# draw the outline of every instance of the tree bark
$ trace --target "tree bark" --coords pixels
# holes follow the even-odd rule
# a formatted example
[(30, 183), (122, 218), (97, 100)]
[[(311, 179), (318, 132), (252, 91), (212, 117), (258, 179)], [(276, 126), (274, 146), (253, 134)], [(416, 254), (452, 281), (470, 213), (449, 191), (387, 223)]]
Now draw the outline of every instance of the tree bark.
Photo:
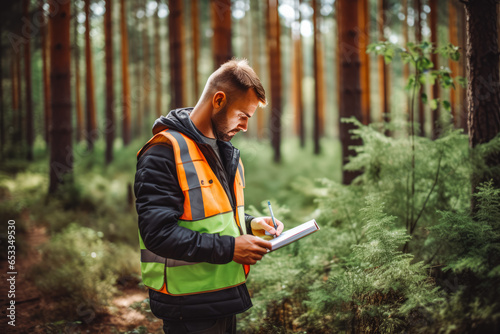
[(319, 73), (323, 70), (320, 66), (320, 57), (321, 53), (320, 51), (321, 45), (320, 40), (320, 36), (317, 11), (318, 11), (317, 0), (312, 0), (313, 14), (313, 63), (315, 84), (314, 113), (314, 126), (313, 130), (314, 148), (314, 154), (319, 154), (321, 150), (320, 145), (320, 139), (322, 130), (321, 117), (322, 110), (323, 106), (321, 103), (321, 91), (323, 88), (323, 84)]
[(154, 78), (155, 82), (155, 99), (156, 103), (155, 104), (157, 118), (161, 116), (163, 111), (162, 108), (162, 70), (160, 52), (161, 48), (161, 44), (159, 22), (158, 9), (154, 16), (154, 50), (155, 74)]
[[(4, 153), (6, 141), (5, 131), (6, 133), (5, 120), (4, 97), (3, 84), (0, 84), (0, 157), (4, 160)], [(3, 45), (0, 41), (0, 78), (4, 79), (3, 78), (3, 67), (4, 53)], [(0, 36), (2, 36), (3, 28), (0, 24)]]
[(281, 91), (282, 87), (281, 78), (281, 60), (280, 37), (280, 24), (278, 10), (278, 0), (269, 0), (267, 9), (268, 27), (268, 40), (269, 66), (271, 86), (271, 114), (269, 127), (271, 136), (271, 141), (274, 152), (274, 161), (278, 163), (281, 161), (281, 126), (282, 98)]
[[(450, 43), (456, 46), (459, 46), (458, 38), (457, 19), (457, 15), (456, 0), (449, 0), (448, 3), (449, 30), (449, 39)], [(455, 85), (455, 89), (450, 89), (450, 97), (451, 113), (453, 120), (454, 125), (456, 128), (459, 124), (459, 121), (457, 111), (457, 100), (459, 85)], [(453, 77), (459, 75), (458, 70), (458, 62), (449, 59), (448, 64)], [(461, 54), (461, 59), (463, 56)]]
[(122, 136), (124, 145), (129, 145), (131, 138), (131, 114), (130, 110), (131, 102), (130, 92), (129, 73), (129, 59), (128, 36), (125, 5), (125, 0), (120, 0), (120, 16), (121, 40), (121, 44), (122, 80), (123, 85), (122, 96), (122, 113), (123, 121)]
[(90, 37), (90, 0), (85, 0), (85, 45), (86, 67), (86, 131), (85, 135), (87, 140), (89, 150), (93, 150), (94, 146), (94, 142), (97, 138), (96, 112), (95, 107), (94, 84), (93, 74), (92, 53)]
[(182, 17), (182, 0), (169, 0), (169, 11), (170, 11), (168, 20), (169, 28), (169, 41), (170, 63), (171, 91), (171, 104), (170, 108), (172, 109), (180, 108), (185, 106), (184, 81), (185, 76), (184, 67), (184, 52), (183, 47), (184, 35)]
[[(420, 126), (419, 132), (420, 136), (425, 136), (425, 112), (424, 105), (420, 97), (425, 90), (425, 85), (422, 84), (419, 90), (417, 101)], [(415, 26), (416, 42), (417, 44), (422, 42), (421, 19), (422, 4), (421, 0), (415, 0), (415, 14), (416, 18), (415, 22)]]
[(304, 114), (302, 91), (303, 67), (302, 45), (302, 41), (300, 29), (301, 20), (300, 9), (300, 0), (294, 0), (294, 9), (296, 14), (297, 24), (292, 27), (293, 54), (292, 69), (292, 80), (291, 84), (292, 88), (292, 95), (296, 129), (296, 133), (299, 137), (301, 147), (305, 147), (305, 137)]
[(50, 66), (51, 76), (51, 95), (52, 114), (50, 132), (50, 175), (49, 192), (54, 193), (60, 184), (67, 180), (68, 176), (72, 176), (73, 161), (72, 142), (71, 106), (70, 61), (71, 56), (70, 37), (70, 2), (66, 2), (59, 4), (51, 3), (51, 11), (54, 15), (50, 18), (51, 30), (51, 62)]
[[(27, 28), (28, 32), (27, 38), (27, 42), (24, 46), (24, 61), (25, 69), (24, 73), (25, 83), (26, 112), (26, 129), (27, 153), (26, 157), (28, 161), (33, 161), (34, 128), (33, 102), (32, 97), (32, 89), (31, 66), (31, 28)], [(23, 0), (23, 15), (25, 19), (29, 22), (30, 21), (29, 8), (30, 0)]]
[[(340, 118), (354, 117), (360, 122), (362, 118), (361, 107), (360, 68), (359, 45), (359, 29), (358, 18), (359, 0), (338, 0), (338, 43), (341, 65), (339, 69), (339, 80), (338, 84), (341, 93), (339, 114)], [(348, 158), (355, 155), (355, 151), (349, 147), (361, 145), (360, 139), (352, 139), (350, 132), (355, 126), (350, 123), (344, 123), (341, 121), (339, 125), (340, 133), (340, 138), (342, 145), (342, 161), (344, 166), (348, 162)], [(348, 171), (343, 169), (343, 184), (350, 184), (361, 172)]]
[[(437, 34), (438, 30), (437, 26), (438, 16), (438, 0), (429, 0), (430, 12), (430, 19), (431, 41), (432, 45), (436, 47), (438, 46), (438, 36)], [(431, 138), (434, 139), (438, 138), (441, 132), (442, 126), (440, 123), (440, 109), (438, 103), (438, 108), (431, 111)], [(435, 83), (437, 84), (432, 85), (432, 93), (433, 99), (439, 98), (439, 84)], [(438, 53), (432, 53), (431, 58), (432, 63), (434, 64), (434, 68), (439, 68)]]
[(360, 34), (359, 38), (360, 48), (360, 61), (361, 81), (360, 79), (362, 101), (361, 99), (362, 117), (362, 121), (365, 125), (369, 124), (371, 120), (370, 105), (370, 55), (366, 53), (367, 47), (370, 42), (370, 29), (369, 22), (370, 18), (369, 13), (369, 0), (362, 0), (359, 4), (360, 8), (359, 12), (359, 22)]
[(210, 0), (211, 9), (213, 34), (213, 53), (215, 69), (216, 69), (225, 62), (232, 58), (231, 29), (231, 0)]
[[(467, 28), (467, 74), (468, 82), (467, 97), (469, 113), (468, 121), (469, 135), (469, 145), (473, 148), (480, 144), (487, 143), (498, 135), (500, 131), (500, 113), (499, 56), (497, 22), (497, 4), (495, 0), (470, 0), (465, 4)], [(477, 186), (481, 183), (493, 179), (495, 189), (500, 187), (500, 174), (497, 169), (500, 164), (500, 153), (489, 153), (486, 157), (486, 164), (490, 171), (475, 171), (472, 177), (472, 191), (476, 192)], [(473, 198), (472, 205), (473, 212), (477, 204)]]
[(198, 65), (200, 53), (200, 33), (199, 10), (199, 3), (198, 5), (199, 0), (192, 0), (191, 5), (191, 20), (193, 35), (192, 43), (193, 53), (193, 80), (195, 99), (197, 99), (200, 97), (199, 78), (199, 73)]
[(113, 157), (113, 145), (115, 134), (114, 100), (114, 81), (113, 60), (112, 15), (112, 0), (106, 0), (106, 4), (104, 21), (105, 35), (105, 54), (106, 88), (105, 117), (106, 118), (105, 125), (105, 140), (106, 142), (105, 159), (106, 164), (112, 163)]
[[(149, 26), (149, 22), (148, 17), (144, 14), (143, 21), (142, 37), (143, 51), (143, 57), (141, 62), (142, 74), (142, 92), (143, 108), (142, 106), (143, 114), (143, 119), (150, 121), (149, 120), (151, 105), (151, 93), (152, 89), (151, 80), (151, 64), (150, 47)], [(144, 1), (143, 9), (146, 13), (147, 2), (148, 1)]]
[(75, 86), (76, 120), (76, 141), (79, 142), (85, 137), (84, 130), (84, 122), (83, 117), (84, 112), (82, 107), (81, 94), (81, 82), (80, 59), (80, 49), (78, 43), (78, 22), (77, 18), (78, 14), (78, 8), (74, 2), (73, 5), (74, 16), (73, 14), (74, 52)]
[[(50, 106), (51, 101), (50, 100), (50, 70), (49, 66), (50, 58), (49, 50), (50, 52), (49, 42), (48, 38), (50, 33), (48, 24), (44, 24), (40, 26), (41, 45), (42, 57), (42, 72), (43, 92), (44, 102), (43, 106), (44, 122), (44, 138), (47, 144), (49, 141), (49, 129), (51, 109)], [(40, 1), (38, 11), (43, 14), (45, 16), (47, 21), (49, 17), (45, 15), (43, 8), (44, 1)]]
[[(384, 57), (380, 56), (379, 55), (378, 59), (379, 81), (381, 117), (381, 121), (387, 123), (391, 121), (390, 112), (390, 80), (389, 67), (385, 63)], [(386, 15), (388, 8), (387, 0), (378, 0), (379, 22), (378, 30), (379, 36), (379, 41), (386, 41), (384, 31), (386, 24)]]

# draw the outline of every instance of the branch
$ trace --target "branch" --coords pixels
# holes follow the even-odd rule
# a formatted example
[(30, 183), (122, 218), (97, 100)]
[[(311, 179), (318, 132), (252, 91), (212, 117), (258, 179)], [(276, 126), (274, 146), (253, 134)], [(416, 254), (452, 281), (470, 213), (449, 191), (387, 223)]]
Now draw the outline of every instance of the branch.
[(429, 192), (424, 202), (423, 206), (416, 219), (414, 223), (412, 224), (410, 232), (410, 235), (412, 235), (415, 228), (422, 214), (425, 209), (427, 203), (434, 189), (437, 184), (441, 166), (442, 154), (441, 154), (440, 158), (439, 156), (438, 167), (435, 179), (430, 191)]

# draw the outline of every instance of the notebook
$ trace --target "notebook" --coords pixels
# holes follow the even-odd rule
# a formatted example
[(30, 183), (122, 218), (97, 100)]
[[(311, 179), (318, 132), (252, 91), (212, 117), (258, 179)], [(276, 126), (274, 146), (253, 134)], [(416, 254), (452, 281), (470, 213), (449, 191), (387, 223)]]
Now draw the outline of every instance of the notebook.
[(269, 251), (274, 251), (306, 236), (319, 230), (319, 226), (315, 220), (313, 219), (289, 230), (282, 232), (280, 236), (269, 240), (272, 245), (272, 249)]

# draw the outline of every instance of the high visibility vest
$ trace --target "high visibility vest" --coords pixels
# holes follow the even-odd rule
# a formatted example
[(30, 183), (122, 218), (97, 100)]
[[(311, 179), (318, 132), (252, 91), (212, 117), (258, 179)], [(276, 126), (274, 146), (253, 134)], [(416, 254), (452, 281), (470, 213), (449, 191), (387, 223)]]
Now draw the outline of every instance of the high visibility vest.
[[(183, 209), (183, 214), (179, 217), (178, 225), (202, 233), (228, 235), (236, 237), (246, 233), (244, 210), (244, 197), (243, 190), (245, 186), (243, 165), (240, 158), (234, 183), (234, 190), (236, 206), (234, 211), (223, 187), (209, 165), (206, 159), (194, 141), (180, 132), (167, 129), (156, 134), (138, 153), (138, 157), (154, 144), (162, 142), (170, 143), (173, 148), (179, 184), (185, 197)], [(141, 268), (143, 283), (148, 287), (169, 295), (188, 295), (220, 290), (239, 285), (245, 283), (250, 267), (232, 261), (226, 264), (212, 264), (204, 262), (195, 263), (161, 257), (148, 250), (145, 246), (139, 231), (141, 255)]]

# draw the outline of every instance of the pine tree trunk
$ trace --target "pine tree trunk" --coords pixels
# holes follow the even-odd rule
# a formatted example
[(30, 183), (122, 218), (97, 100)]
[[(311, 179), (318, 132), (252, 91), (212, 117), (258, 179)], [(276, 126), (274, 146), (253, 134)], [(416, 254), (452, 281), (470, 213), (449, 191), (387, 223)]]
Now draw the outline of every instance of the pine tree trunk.
[(142, 101), (143, 97), (143, 88), (141, 62), (143, 58), (142, 47), (142, 36), (141, 29), (142, 29), (140, 20), (137, 16), (137, 14), (141, 9), (141, 3), (137, 1), (133, 3), (133, 16), (136, 28), (138, 29), (133, 29), (133, 36), (132, 41), (134, 47), (132, 49), (133, 58), (132, 60), (135, 78), (133, 81), (131, 93), (131, 117), (136, 120), (132, 124), (132, 138), (140, 137), (142, 133), (143, 123), (143, 118), (144, 110), (142, 109), (143, 105)]
[[(265, 55), (267, 50), (265, 46), (262, 48), (262, 42), (261, 31), (265, 30), (262, 23), (262, 10), (259, 2), (255, 2), (254, 9), (252, 13), (252, 5), (250, 12), (252, 16), (252, 20), (251, 21), (254, 25), (255, 32), (253, 40), (253, 46), (252, 50), (253, 54), (253, 62), (252, 64), (255, 71), (260, 77), (263, 85), (265, 87), (267, 81), (265, 75), (262, 75), (261, 70), (266, 66), (262, 64), (262, 55)], [(256, 113), (257, 127), (257, 138), (261, 139), (265, 137), (265, 111), (262, 107), (258, 107)]]
[(95, 107), (94, 84), (93, 74), (92, 53), (90, 37), (90, 0), (85, 0), (85, 44), (86, 66), (86, 137), (89, 151), (94, 149), (94, 142), (97, 138), (96, 112)]
[(170, 71), (171, 83), (171, 104), (170, 108), (172, 109), (180, 108), (185, 106), (184, 95), (184, 56), (185, 58), (183, 48), (184, 35), (182, 17), (182, 0), (169, 0), (169, 18), (168, 16), (169, 32)]
[[(41, 45), (42, 57), (42, 72), (43, 92), (44, 102), (43, 106), (44, 116), (44, 138), (47, 144), (49, 141), (49, 126), (51, 110), (50, 105), (50, 71), (49, 64), (50, 60), (49, 49), (50, 51), (48, 38), (49, 36), (49, 24), (44, 24), (40, 26)], [(44, 1), (40, 1), (38, 9), (40, 13), (44, 13), (43, 7)], [(48, 16), (46, 18), (48, 21)]]
[[(389, 69), (385, 62), (384, 57), (380, 56), (378, 58), (379, 80), (379, 90), (381, 114), (381, 121), (386, 122), (391, 122), (390, 111), (390, 88), (389, 79), (390, 81)], [(384, 35), (384, 31), (386, 24), (386, 15), (388, 8), (387, 0), (378, 0), (379, 24), (378, 28), (379, 36), (379, 41), (387, 41)]]
[(131, 139), (131, 133), (130, 129), (131, 125), (131, 114), (130, 110), (131, 102), (130, 92), (129, 73), (128, 67), (129, 65), (129, 57), (127, 24), (126, 19), (125, 0), (120, 0), (121, 5), (120, 10), (121, 45), (122, 77), (123, 88), (122, 93), (122, 113), (123, 121), (122, 136), (124, 145), (128, 145)]
[[(405, 18), (402, 25), (403, 31), (403, 44), (405, 48), (408, 44), (409, 40), (408, 17), (408, 1), (410, 0), (403, 0), (403, 5), (402, 11)], [(409, 78), (409, 64), (403, 64), (403, 82), (402, 87), (406, 86), (407, 83)], [(409, 108), (410, 100), (408, 94), (406, 94), (404, 109), (405, 107), (405, 115), (409, 116)], [(456, 0), (452, 0), (450, 1), (454, 1)]]
[[(437, 30), (438, 10), (438, 5), (437, 0), (429, 0), (430, 10), (430, 22), (431, 38), (431, 42), (434, 46), (438, 46)], [(435, 139), (439, 137), (442, 127), (440, 123), (440, 118), (439, 103), (437, 108), (431, 111), (431, 138)], [(432, 87), (432, 93), (433, 99), (439, 98), (439, 84), (434, 84)], [(431, 58), (432, 63), (434, 64), (434, 68), (439, 68), (438, 55), (437, 53), (432, 53)]]
[[(468, 118), (467, 99), (467, 95), (466, 88), (464, 88), (459, 85), (458, 91), (459, 93), (459, 110), (458, 112), (460, 120), (460, 126), (464, 131), (464, 133), (468, 133)], [(466, 37), (467, 33), (466, 24), (460, 24), (459, 45), (461, 49), (461, 55), (459, 63), (459, 75), (462, 77), (466, 77), (467, 68), (466, 45)], [(459, 22), (465, 22), (466, 17), (465, 14), (465, 6), (459, 3), (458, 11), (459, 15), (458, 16)]]
[(267, 14), (268, 24), (268, 40), (269, 66), (271, 86), (271, 114), (269, 128), (270, 129), (271, 141), (274, 152), (274, 161), (278, 163), (281, 161), (281, 121), (282, 99), (281, 91), (282, 87), (281, 78), (281, 60), (280, 37), (280, 24), (278, 10), (278, 0), (270, 0), (268, 3)]
[[(465, 4), (467, 20), (467, 70), (468, 86), (467, 95), (469, 114), (468, 120), (469, 136), (469, 145), (473, 148), (480, 144), (487, 143), (500, 133), (500, 96), (499, 73), (500, 69), (499, 58), (497, 22), (497, 4), (495, 0), (471, 0)], [(487, 154), (486, 165), (491, 168), (496, 168), (496, 172), (475, 171), (472, 177), (472, 186), (473, 192), (477, 192), (477, 186), (481, 183), (493, 179), (495, 189), (500, 187), (500, 173), (497, 172), (500, 165), (500, 153), (496, 152)], [(475, 211), (476, 203), (473, 199), (471, 208)]]
[(232, 58), (231, 33), (231, 0), (211, 0), (210, 4), (211, 8), (213, 35), (213, 49), (214, 65), (216, 69), (225, 62)]
[[(4, 159), (4, 153), (6, 141), (5, 130), (6, 130), (5, 123), (4, 95), (3, 88), (3, 84), (0, 84), (0, 158)], [(0, 43), (0, 77), (3, 81), (3, 62), (4, 56), (3, 51), (4, 53), (3, 45), (4, 44)], [(0, 24), (0, 36), (2, 36), (3, 28)]]
[[(24, 46), (25, 82), (26, 113), (26, 131), (27, 151), (27, 155), (26, 157), (28, 161), (33, 161), (34, 128), (34, 118), (33, 111), (32, 90), (31, 67), (31, 28), (26, 28), (29, 32), (27, 39), (27, 42)], [(29, 7), (30, 0), (23, 0), (23, 15), (25, 19), (30, 22)]]
[[(340, 19), (338, 31), (339, 36), (338, 40), (339, 54), (341, 65), (339, 69), (339, 80), (338, 84), (341, 93), (339, 114), (340, 118), (354, 117), (360, 122), (362, 118), (361, 107), (360, 66), (359, 47), (359, 29), (358, 18), (359, 0), (338, 0), (338, 14), (337, 18)], [(349, 148), (355, 146), (362, 144), (360, 140), (351, 138), (350, 130), (354, 128), (354, 124), (340, 122), (339, 126), (340, 132), (340, 138), (342, 145), (342, 161), (344, 166), (348, 161), (348, 156), (355, 156), (355, 152)], [(360, 173), (351, 171), (343, 170), (343, 184), (350, 184)]]
[[(449, 42), (455, 46), (459, 45), (458, 44), (457, 16), (456, 1), (454, 0), (449, 0), (448, 3), (449, 30)], [(459, 123), (458, 124), (457, 111), (457, 97), (458, 93), (459, 85), (455, 85), (455, 89), (450, 89), (450, 97), (451, 113), (453, 120), (454, 126), (457, 127)], [(458, 70), (458, 63), (450, 59), (448, 62), (449, 67), (453, 76), (459, 75)], [(463, 56), (461, 54), (461, 59)]]
[(73, 32), (74, 36), (73, 40), (74, 44), (74, 57), (75, 81), (75, 87), (76, 121), (76, 141), (79, 142), (84, 138), (84, 123), (83, 116), (84, 112), (82, 107), (81, 94), (81, 82), (80, 59), (80, 49), (78, 43), (78, 22), (77, 18), (78, 14), (78, 8), (74, 2), (73, 5), (73, 9), (74, 13), (73, 18)]
[(50, 18), (51, 30), (51, 34), (50, 38), (51, 44), (51, 62), (50, 66), (51, 76), (51, 90), (52, 94), (51, 98), (52, 114), (50, 132), (50, 175), (49, 192), (54, 193), (57, 189), (60, 183), (63, 183), (68, 177), (72, 175), (73, 161), (72, 141), (71, 104), (71, 85), (70, 60), (71, 56), (70, 35), (70, 2), (59, 3), (56, 9), (55, 4), (51, 2), (51, 13), (57, 13)]
[(300, 11), (300, 0), (294, 0), (294, 8), (298, 25), (292, 27), (293, 59), (291, 64), (292, 78), (291, 87), (292, 85), (292, 95), (296, 128), (296, 133), (299, 137), (301, 147), (305, 147), (305, 137), (304, 116), (304, 112), (302, 94), (303, 63), (302, 50), (302, 41), (300, 29), (301, 18)]
[(199, 72), (198, 65), (200, 53), (200, 33), (199, 10), (199, 3), (198, 5), (199, 0), (192, 0), (191, 5), (191, 20), (193, 35), (192, 43), (193, 53), (193, 80), (195, 99), (196, 101), (200, 96), (199, 79)]
[(161, 116), (163, 112), (162, 107), (162, 70), (160, 52), (161, 48), (160, 47), (161, 45), (158, 11), (154, 14), (154, 48), (155, 74), (154, 78), (155, 82), (155, 89), (156, 113), (157, 117)]
[(360, 48), (360, 63), (361, 79), (360, 83), (361, 87), (361, 94), (362, 98), (361, 102), (362, 112), (362, 121), (365, 125), (369, 124), (371, 119), (370, 110), (370, 55), (365, 51), (370, 42), (370, 29), (369, 22), (370, 18), (369, 13), (369, 4), (368, 0), (361, 0), (359, 4), (360, 7), (359, 14), (360, 40), (359, 38)]
[(12, 100), (12, 120), (11, 124), (13, 125), (14, 129), (12, 138), (12, 142), (14, 147), (18, 147), (21, 141), (19, 126), (18, 121), (18, 117), (21, 112), (20, 105), (20, 101), (19, 94), (20, 96), (19, 77), (19, 57), (12, 49), (11, 58), (11, 64)]
[(314, 78), (315, 82), (314, 125), (313, 131), (314, 147), (314, 154), (319, 154), (321, 150), (320, 145), (320, 138), (322, 134), (322, 119), (324, 118), (323, 113), (322, 96), (323, 83), (321, 73), (323, 70), (321, 60), (321, 45), (318, 18), (318, 11), (317, 0), (312, 0), (313, 14), (313, 28), (314, 32), (313, 37), (313, 56)]
[[(421, 98), (422, 93), (425, 92), (425, 86), (426, 85), (422, 84), (418, 94), (417, 103), (418, 107), (418, 111), (420, 126), (419, 135), (424, 136), (425, 134), (425, 112), (424, 105)], [(422, 4), (421, 0), (415, 0), (415, 14), (416, 18), (415, 22), (415, 26), (416, 42), (417, 44), (422, 42), (421, 21)]]
[(112, 163), (113, 157), (113, 145), (115, 134), (114, 100), (114, 82), (113, 59), (112, 16), (112, 0), (106, 0), (106, 6), (104, 19), (105, 37), (105, 54), (106, 88), (105, 119), (106, 119), (105, 126), (105, 139), (106, 143), (105, 160), (106, 164)]
[[(150, 47), (149, 26), (149, 22), (148, 17), (144, 14), (143, 20), (142, 39), (143, 57), (141, 61), (142, 75), (142, 92), (143, 108), (142, 106), (143, 113), (142, 117), (149, 122), (150, 111), (151, 107), (151, 93), (152, 89), (151, 80), (151, 64)], [(144, 0), (143, 8), (147, 6), (147, 2)], [(146, 12), (146, 7), (142, 9)]]

